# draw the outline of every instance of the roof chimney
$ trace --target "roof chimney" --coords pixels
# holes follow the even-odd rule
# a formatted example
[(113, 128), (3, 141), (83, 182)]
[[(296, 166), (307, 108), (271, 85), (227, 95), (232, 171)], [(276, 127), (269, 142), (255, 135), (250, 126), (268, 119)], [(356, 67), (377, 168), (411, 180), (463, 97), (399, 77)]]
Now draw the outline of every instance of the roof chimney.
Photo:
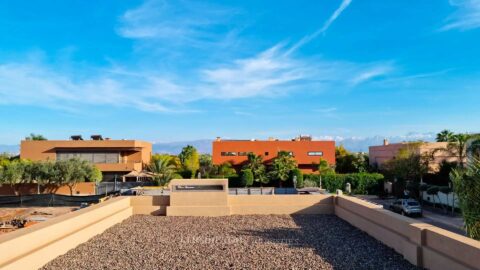
[(221, 141), (221, 137), (216, 137), (215, 141), (218, 141), (216, 142)]
[(385, 138), (383, 141), (383, 145), (385, 146), (390, 144), (389, 143), (388, 139)]

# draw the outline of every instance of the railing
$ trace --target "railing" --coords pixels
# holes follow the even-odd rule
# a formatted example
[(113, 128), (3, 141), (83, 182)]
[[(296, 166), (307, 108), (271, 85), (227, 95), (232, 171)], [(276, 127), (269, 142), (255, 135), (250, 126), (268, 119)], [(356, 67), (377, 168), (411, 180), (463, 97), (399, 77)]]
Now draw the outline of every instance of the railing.
[(256, 188), (229, 188), (229, 194), (232, 195), (272, 195), (276, 194), (279, 195), (292, 194), (296, 194), (298, 193), (296, 189), (294, 188), (284, 188), (264, 187), (260, 187)]
[(122, 182), (116, 181), (118, 182), (103, 182), (97, 183), (96, 188), (96, 193), (97, 195), (101, 195), (124, 191), (128, 189), (140, 186), (152, 186), (155, 184), (151, 182)]

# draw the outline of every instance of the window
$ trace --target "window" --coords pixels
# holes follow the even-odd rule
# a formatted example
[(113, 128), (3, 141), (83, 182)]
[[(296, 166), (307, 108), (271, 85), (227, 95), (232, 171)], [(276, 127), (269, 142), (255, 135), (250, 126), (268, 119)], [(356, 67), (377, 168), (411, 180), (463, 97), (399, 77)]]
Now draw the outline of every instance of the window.
[(263, 155), (268, 156), (269, 154), (269, 152), (265, 152), (265, 154)]
[(247, 156), (251, 153), (253, 152), (238, 152), (238, 156)]
[(221, 152), (221, 156), (237, 156), (237, 153), (235, 152)]
[(66, 160), (74, 158), (78, 158), (93, 163), (120, 163), (120, 153), (118, 152), (57, 152), (56, 155), (57, 160)]
[(310, 151), (312, 152), (308, 152), (308, 156), (323, 156), (323, 152), (321, 151)]

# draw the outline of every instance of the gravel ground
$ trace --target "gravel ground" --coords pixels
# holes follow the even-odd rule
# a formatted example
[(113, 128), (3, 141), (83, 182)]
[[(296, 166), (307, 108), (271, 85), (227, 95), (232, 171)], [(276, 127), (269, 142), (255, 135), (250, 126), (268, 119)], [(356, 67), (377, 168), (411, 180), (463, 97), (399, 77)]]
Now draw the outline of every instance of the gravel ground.
[(198, 217), (161, 217), (142, 215), (135, 215), (47, 264), (41, 269), (139, 269), (143, 270), (156, 269), (368, 269), (417, 269), (399, 254), (335, 216), (325, 215), (304, 215), (292, 216), (282, 215), (260, 216)]

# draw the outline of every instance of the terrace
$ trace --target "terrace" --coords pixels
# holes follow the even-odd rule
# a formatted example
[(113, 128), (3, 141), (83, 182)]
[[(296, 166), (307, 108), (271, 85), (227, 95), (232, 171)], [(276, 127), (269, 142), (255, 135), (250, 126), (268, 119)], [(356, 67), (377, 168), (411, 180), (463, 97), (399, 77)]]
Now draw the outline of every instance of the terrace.
[(164, 269), (176, 268), (180, 269), (247, 268), (282, 269), (310, 268), (321, 269), (415, 269), (420, 266), (429, 269), (479, 269), (480, 242), (385, 210), (381, 206), (348, 196), (327, 194), (305, 195), (229, 195), (227, 179), (204, 179), (200, 180), (173, 180), (170, 185), (170, 196), (139, 196), (114, 198), (102, 203), (52, 219), (28, 228), (0, 236), (0, 269)]
[(143, 215), (135, 215), (52, 261), (41, 269), (47, 270), (62, 269), (223, 269), (250, 269), (254, 268), (269, 269), (301, 269), (305, 268), (328, 269), (417, 269), (399, 254), (368, 235), (333, 215), (285, 215), (209, 217), (163, 217)]

